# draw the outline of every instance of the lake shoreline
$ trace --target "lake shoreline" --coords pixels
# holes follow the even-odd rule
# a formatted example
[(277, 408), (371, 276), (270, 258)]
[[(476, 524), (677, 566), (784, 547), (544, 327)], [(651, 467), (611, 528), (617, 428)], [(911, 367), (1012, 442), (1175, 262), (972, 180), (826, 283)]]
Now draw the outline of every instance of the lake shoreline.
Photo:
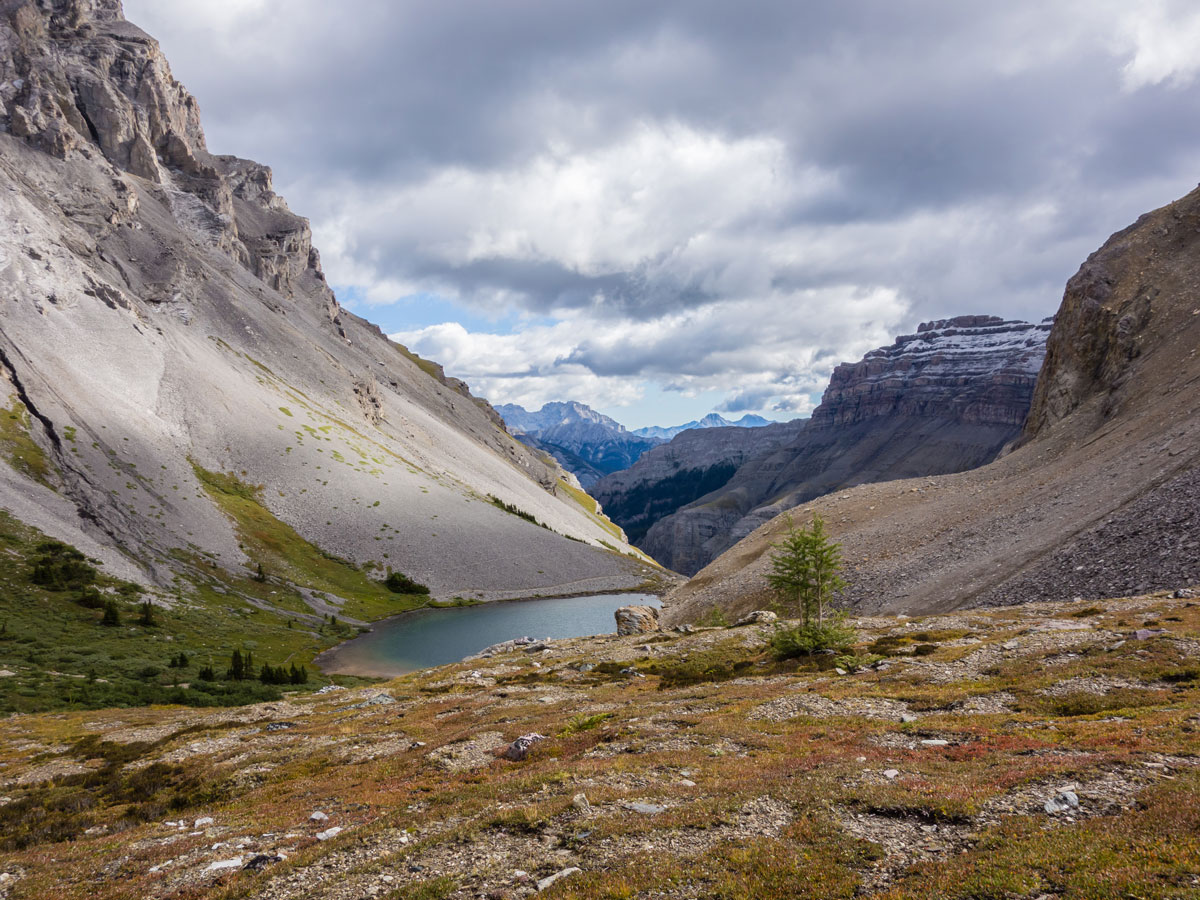
[[(357, 649), (352, 647), (376, 632), (379, 627), (393, 625), (420, 613), (476, 610), (553, 601), (579, 599), (587, 597), (605, 597), (627, 594), (650, 598), (657, 605), (661, 605), (661, 595), (642, 588), (609, 589), (601, 592), (590, 591), (543, 596), (532, 595), (492, 600), (459, 606), (437, 606), (429, 605), (406, 611), (372, 622), (369, 630), (339, 643), (315, 656), (312, 663), (322, 674), (377, 678), (397, 678), (416, 670), (397, 671), (397, 666), (384, 663), (376, 665), (368, 661), (347, 659)], [(615, 619), (610, 632), (596, 632), (596, 634), (615, 634)], [(448, 664), (458, 659), (429, 666)], [(530, 634), (537, 639), (543, 636)], [(580, 638), (586, 635), (573, 635)]]

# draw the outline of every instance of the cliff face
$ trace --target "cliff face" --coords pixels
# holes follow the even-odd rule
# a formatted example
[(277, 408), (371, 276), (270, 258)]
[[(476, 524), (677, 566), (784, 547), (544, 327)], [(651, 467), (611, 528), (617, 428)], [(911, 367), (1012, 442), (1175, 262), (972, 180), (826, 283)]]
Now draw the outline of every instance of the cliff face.
[[(169, 580), (181, 554), (205, 556), (235, 571), (249, 564), (245, 542), (196, 473), (229, 473), (253, 487), (266, 513), (330, 553), (360, 565), (403, 569), (440, 592), (492, 594), (631, 578), (625, 563), (598, 548), (613, 529), (556, 489), (563, 472), (510, 437), (493, 410), (458, 381), (386, 339), (378, 328), (341, 309), (325, 281), (308, 225), (273, 191), (270, 169), (252, 161), (208, 153), (196, 102), (175, 80), (154, 39), (123, 19), (116, 0), (10, 0), (0, 6), (0, 249), (1, 401), (29, 424), (24, 439), (46, 460), (37, 482), (18, 466), (0, 466), (0, 506), (137, 578)], [(545, 522), (541, 529), (488, 503), (491, 494)]]
[[(1047, 343), (1047, 351), (1020, 446), (987, 466), (954, 475), (859, 487), (815, 499), (794, 514), (821, 513), (846, 551), (849, 601), (859, 607), (921, 613), (969, 605), (1007, 604), (1054, 598), (1092, 598), (1196, 585), (1200, 575), (1200, 188), (1112, 236), (1070, 279)], [(760, 526), (669, 597), (668, 623), (694, 619), (716, 604), (733, 613), (760, 606), (771, 598), (765, 582), (771, 546), (784, 526), (777, 517)]]
[(629, 468), (606, 476), (591, 488), (592, 495), (603, 505), (607, 515), (624, 528), (631, 541), (637, 545), (655, 523), (685, 505), (722, 487), (750, 457), (761, 455), (792, 441), (804, 426), (803, 419), (792, 422), (752, 427), (703, 427), (680, 431), (669, 442), (647, 451)]
[(995, 425), (1020, 428), (1029, 410), (1031, 393), (1044, 357), (1050, 319), (1037, 325), (989, 316), (964, 316), (921, 324), (916, 334), (901, 336), (891, 346), (872, 351), (857, 363), (842, 363), (834, 371), (820, 406), (812, 414), (813, 429), (849, 426), (873, 417), (944, 417), (965, 425)]
[(922, 324), (916, 334), (899, 337), (893, 345), (869, 353), (859, 362), (837, 366), (821, 403), (804, 430), (786, 445), (749, 457), (725, 485), (655, 523), (638, 545), (667, 567), (691, 575), (770, 518), (802, 502), (856, 484), (960, 471), (987, 463), (1020, 434), (1044, 352), (1050, 321), (1037, 325), (986, 316), (968, 316)]

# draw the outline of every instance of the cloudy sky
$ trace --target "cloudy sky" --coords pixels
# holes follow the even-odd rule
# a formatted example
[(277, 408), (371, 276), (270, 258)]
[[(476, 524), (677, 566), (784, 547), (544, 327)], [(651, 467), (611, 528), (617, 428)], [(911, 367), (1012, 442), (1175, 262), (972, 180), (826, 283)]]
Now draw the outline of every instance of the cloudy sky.
[(125, 0), (126, 15), (160, 40), (175, 73), (200, 101), (210, 149), (267, 162), (292, 209), (311, 218), (326, 269), (343, 302), (497, 403), (579, 399), (631, 426), (673, 424), (714, 410), (787, 419), (810, 411), (836, 362), (853, 359), (930, 319), (972, 312), (1036, 320), (1055, 311), (1066, 279), (1109, 234), (1194, 187), (1200, 176), (1200, 7), (1189, 0), (1048, 0), (964, 3), (959, 0), (754, 0), (609, 0), (584, 4), (551, 0), (208, 0), (192, 3)]

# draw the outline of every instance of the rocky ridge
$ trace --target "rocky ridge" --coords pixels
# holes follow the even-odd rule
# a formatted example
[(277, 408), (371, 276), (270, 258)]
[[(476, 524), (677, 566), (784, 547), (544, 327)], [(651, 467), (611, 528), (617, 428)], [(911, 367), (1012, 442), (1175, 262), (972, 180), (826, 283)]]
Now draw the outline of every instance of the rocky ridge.
[[(969, 605), (1018, 603), (1064, 595), (1089, 597), (1186, 585), (1200, 578), (1200, 477), (1200, 349), (1200, 271), (1195, 262), (1200, 241), (1200, 191), (1194, 191), (1112, 236), (1068, 283), (1049, 340), (1027, 423), (1017, 449), (985, 467), (959, 474), (856, 487), (811, 502), (795, 514), (821, 513), (845, 548), (851, 585), (846, 598), (860, 607), (923, 611)], [(779, 519), (764, 524), (667, 599), (666, 621), (692, 620), (717, 605), (733, 614), (763, 604), (770, 546), (783, 526)]]
[[(195, 100), (175, 81), (154, 39), (124, 19), (117, 0), (25, 0), (0, 6), (0, 174), (0, 259), (2, 400), (24, 431), (12, 440), (42, 461), (36, 466), (0, 465), (0, 504), (43, 531), (84, 548), (116, 573), (150, 583), (169, 584), (184, 559), (208, 559), (233, 572), (254, 571), (245, 536), (223, 508), (218, 485), (253, 494), (265, 514), (336, 559), (355, 565), (402, 569), (443, 595), (567, 589), (581, 580), (629, 586), (642, 578), (638, 564), (603, 549), (621, 534), (564, 482), (564, 471), (509, 436), (495, 412), (461, 383), (391, 342), (376, 327), (341, 308), (325, 281), (309, 227), (273, 190), (270, 170), (258, 163), (208, 152)], [(491, 496), (543, 524), (505, 512)]]
[(640, 545), (647, 531), (657, 522), (685, 505), (722, 487), (747, 460), (790, 443), (804, 426), (803, 419), (786, 423), (774, 423), (759, 427), (705, 427), (680, 431), (668, 442), (646, 452), (629, 468), (606, 476), (591, 486), (591, 492), (604, 507), (607, 515), (620, 524), (635, 545)]
[(852, 485), (966, 470), (991, 461), (1021, 433), (1045, 350), (1051, 320), (1036, 324), (1006, 320), (992, 316), (966, 316), (921, 324), (916, 334), (899, 337), (893, 345), (868, 353), (860, 362), (839, 364), (807, 426), (790, 443), (747, 458), (726, 484), (655, 523), (638, 545), (666, 567), (691, 575), (769, 519), (798, 504)]

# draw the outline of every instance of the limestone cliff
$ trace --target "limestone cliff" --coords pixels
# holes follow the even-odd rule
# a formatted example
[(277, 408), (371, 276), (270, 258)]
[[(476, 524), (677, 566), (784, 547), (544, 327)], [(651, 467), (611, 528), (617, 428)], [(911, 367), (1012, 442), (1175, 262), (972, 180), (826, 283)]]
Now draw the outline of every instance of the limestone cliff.
[(988, 316), (966, 316), (921, 324), (916, 333), (899, 337), (893, 345), (870, 352), (860, 362), (839, 364), (807, 427), (786, 444), (749, 457), (725, 485), (655, 523), (638, 545), (676, 572), (693, 573), (769, 519), (799, 503), (856, 484), (965, 470), (987, 463), (1020, 433), (1043, 357), (1050, 321), (1035, 325)]
[[(0, 400), (28, 425), (26, 439), (46, 460), (39, 481), (14, 466), (0, 466), (0, 505), (133, 577), (165, 582), (201, 558), (239, 572), (251, 565), (249, 536), (222, 509), (204, 472), (235, 478), (271, 518), (333, 557), (358, 566), (401, 569), (443, 594), (498, 595), (634, 583), (637, 565), (602, 548), (617, 529), (559, 489), (562, 471), (509, 436), (493, 410), (458, 381), (390, 341), (374, 326), (342, 309), (326, 283), (308, 223), (273, 192), (271, 170), (255, 162), (208, 152), (196, 102), (174, 78), (155, 40), (124, 19), (118, 0), (10, 0), (0, 5), (0, 362), (7, 388)], [(489, 495), (527, 514), (545, 527), (506, 512)]]

